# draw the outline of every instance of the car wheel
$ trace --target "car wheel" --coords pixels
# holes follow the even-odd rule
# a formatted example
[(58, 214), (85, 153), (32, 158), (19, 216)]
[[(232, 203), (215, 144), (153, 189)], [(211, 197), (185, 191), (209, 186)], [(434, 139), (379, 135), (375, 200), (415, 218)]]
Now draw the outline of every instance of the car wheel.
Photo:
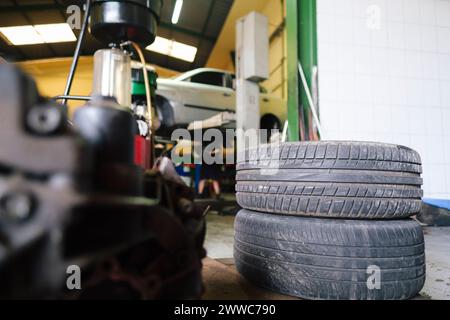
[(156, 108), (160, 117), (161, 127), (166, 128), (171, 128), (175, 125), (173, 108), (169, 101), (165, 98), (161, 96), (156, 96)]
[(267, 115), (262, 116), (260, 122), (260, 127), (261, 129), (272, 130), (280, 130), (281, 126), (280, 120), (274, 115), (270, 114), (265, 114)]
[(408, 299), (416, 296), (424, 285), (425, 277), (425, 264), (423, 232), (419, 224), (411, 219), (395, 221), (370, 221), (310, 218), (274, 215), (242, 210), (237, 216), (235, 222), (235, 233), (234, 256), (237, 270), (247, 279), (254, 284), (276, 292), (308, 299)]
[[(257, 150), (248, 150), (239, 158), (236, 181), (237, 201), (241, 207), (252, 210), (279, 214), (335, 218), (368, 219), (395, 219), (408, 217), (420, 212), (422, 202), (421, 177), (422, 168), (419, 154), (413, 150), (402, 146), (377, 143), (351, 142), (299, 142), (282, 144), (277, 148), (264, 147)], [(270, 169), (267, 173), (260, 169)]]

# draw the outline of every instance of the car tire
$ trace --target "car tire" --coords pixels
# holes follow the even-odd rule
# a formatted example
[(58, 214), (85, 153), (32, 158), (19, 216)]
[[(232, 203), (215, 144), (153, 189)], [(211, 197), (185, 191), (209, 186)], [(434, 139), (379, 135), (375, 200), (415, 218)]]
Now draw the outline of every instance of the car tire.
[(234, 255), (236, 267), (240, 274), (255, 285), (280, 293), (308, 299), (368, 299), (373, 300), (396, 299), (407, 299), (415, 297), (423, 287), (425, 279), (425, 264), (423, 232), (419, 224), (411, 219), (395, 221), (370, 221), (308, 218), (287, 216), (281, 216), (241, 210), (235, 219), (235, 234)]
[(275, 115), (271, 114), (266, 114), (262, 116), (260, 120), (260, 128), (266, 130), (270, 131), (269, 132), (269, 134), (271, 130), (281, 130), (281, 125), (280, 121)]
[(420, 155), (413, 150), (403, 146), (378, 143), (352, 142), (298, 142), (280, 144), (279, 148), (263, 146), (259, 149), (248, 150), (238, 158), (236, 193), (237, 201), (241, 207), (252, 210), (277, 214), (350, 219), (396, 219), (409, 217), (420, 212), (423, 192), (421, 188), (422, 180), (420, 176), (422, 171)]
[(161, 96), (156, 96), (156, 108), (158, 112), (158, 113), (161, 117), (160, 121), (163, 128), (171, 128), (175, 125), (173, 108), (169, 101), (165, 98)]

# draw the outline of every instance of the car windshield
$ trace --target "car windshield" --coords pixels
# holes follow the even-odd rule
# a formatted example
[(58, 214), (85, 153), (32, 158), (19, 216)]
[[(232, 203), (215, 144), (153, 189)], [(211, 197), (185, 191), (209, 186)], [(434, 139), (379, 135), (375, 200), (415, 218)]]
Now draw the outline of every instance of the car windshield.
[[(185, 80), (189, 79), (194, 76), (205, 73), (217, 72), (218, 73), (224, 73), (224, 71), (212, 69), (203, 69), (199, 70), (197, 69), (193, 69), (195, 70), (188, 71), (174, 76), (169, 78), (169, 79), (176, 80)], [(197, 71), (198, 72), (193, 72), (193, 71)]]

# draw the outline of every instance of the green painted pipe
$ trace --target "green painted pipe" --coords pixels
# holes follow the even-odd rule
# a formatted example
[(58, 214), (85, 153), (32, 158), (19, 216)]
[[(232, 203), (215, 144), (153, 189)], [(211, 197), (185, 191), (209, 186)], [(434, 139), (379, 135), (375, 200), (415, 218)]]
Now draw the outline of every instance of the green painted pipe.
[[(317, 25), (316, 0), (287, 0), (286, 5), (287, 37), (287, 42), (288, 50), (287, 54), (288, 66), (288, 108), (289, 130), (289, 140), (292, 141), (304, 140), (308, 135), (308, 126), (313, 124), (308, 124), (309, 104), (306, 93), (302, 86), (298, 72), (298, 60), (302, 65), (309, 88), (312, 89), (313, 73), (314, 67), (317, 66)], [(300, 137), (300, 126), (302, 125), (300, 117), (301, 114), (305, 115), (303, 121), (305, 137)], [(303, 106), (303, 110), (299, 109)]]
[[(315, 66), (317, 66), (317, 23), (316, 4), (316, 0), (300, 0), (299, 3), (299, 49), (299, 59), (304, 71), (306, 80), (311, 91), (312, 91), (313, 71)], [(300, 102), (304, 109), (304, 115), (310, 115), (310, 109), (314, 106), (309, 106), (309, 102), (305, 91), (300, 82), (299, 84), (300, 88)], [(305, 127), (307, 131), (313, 125), (309, 121), (309, 117), (305, 117)]]
[(299, 1), (295, 0), (286, 0), (286, 18), (287, 40), (287, 64), (288, 96), (288, 137), (289, 141), (297, 141), (300, 139), (299, 120), (300, 116), (299, 111), (300, 99), (299, 88), (299, 75), (297, 70), (297, 66), (299, 54), (299, 35), (298, 29), (299, 31), (298, 23)]

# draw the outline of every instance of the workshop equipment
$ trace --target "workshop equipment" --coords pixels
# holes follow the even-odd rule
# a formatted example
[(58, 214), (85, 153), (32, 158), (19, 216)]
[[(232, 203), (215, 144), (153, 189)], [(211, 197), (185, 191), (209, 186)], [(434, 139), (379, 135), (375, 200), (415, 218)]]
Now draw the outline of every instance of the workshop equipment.
[(92, 0), (92, 13), (89, 26), (91, 34), (99, 40), (106, 44), (115, 43), (122, 43), (128, 41), (133, 41), (144, 47), (151, 44), (155, 40), (156, 32), (163, 0), (130, 0), (126, 1), (118, 0)]
[(98, 50), (94, 55), (94, 70), (92, 95), (96, 95), (110, 97), (115, 97), (119, 104), (125, 107), (131, 107), (131, 59), (129, 53), (128, 53), (116, 48)]
[[(145, 46), (154, 41), (162, 0), (142, 1), (88, 0), (83, 27), (85, 31), (91, 9), (90, 30), (93, 35), (112, 47), (96, 53), (94, 91), (93, 97), (81, 97), (89, 102), (76, 111), (72, 124), (68, 123), (65, 108), (40, 96), (34, 81), (16, 67), (6, 64), (0, 65), (0, 281), (0, 298), (141, 299), (194, 299), (202, 296), (201, 259), (206, 255), (203, 246), (205, 234), (204, 209), (193, 203), (194, 192), (184, 184), (168, 158), (158, 158), (151, 169), (136, 162), (135, 138), (138, 134), (138, 126), (131, 105), (131, 71), (129, 67), (129, 53), (124, 51), (131, 46)], [(70, 90), (83, 38), (80, 34), (64, 98), (71, 99)], [(71, 288), (65, 284), (74, 266), (82, 270), (80, 288)]]

